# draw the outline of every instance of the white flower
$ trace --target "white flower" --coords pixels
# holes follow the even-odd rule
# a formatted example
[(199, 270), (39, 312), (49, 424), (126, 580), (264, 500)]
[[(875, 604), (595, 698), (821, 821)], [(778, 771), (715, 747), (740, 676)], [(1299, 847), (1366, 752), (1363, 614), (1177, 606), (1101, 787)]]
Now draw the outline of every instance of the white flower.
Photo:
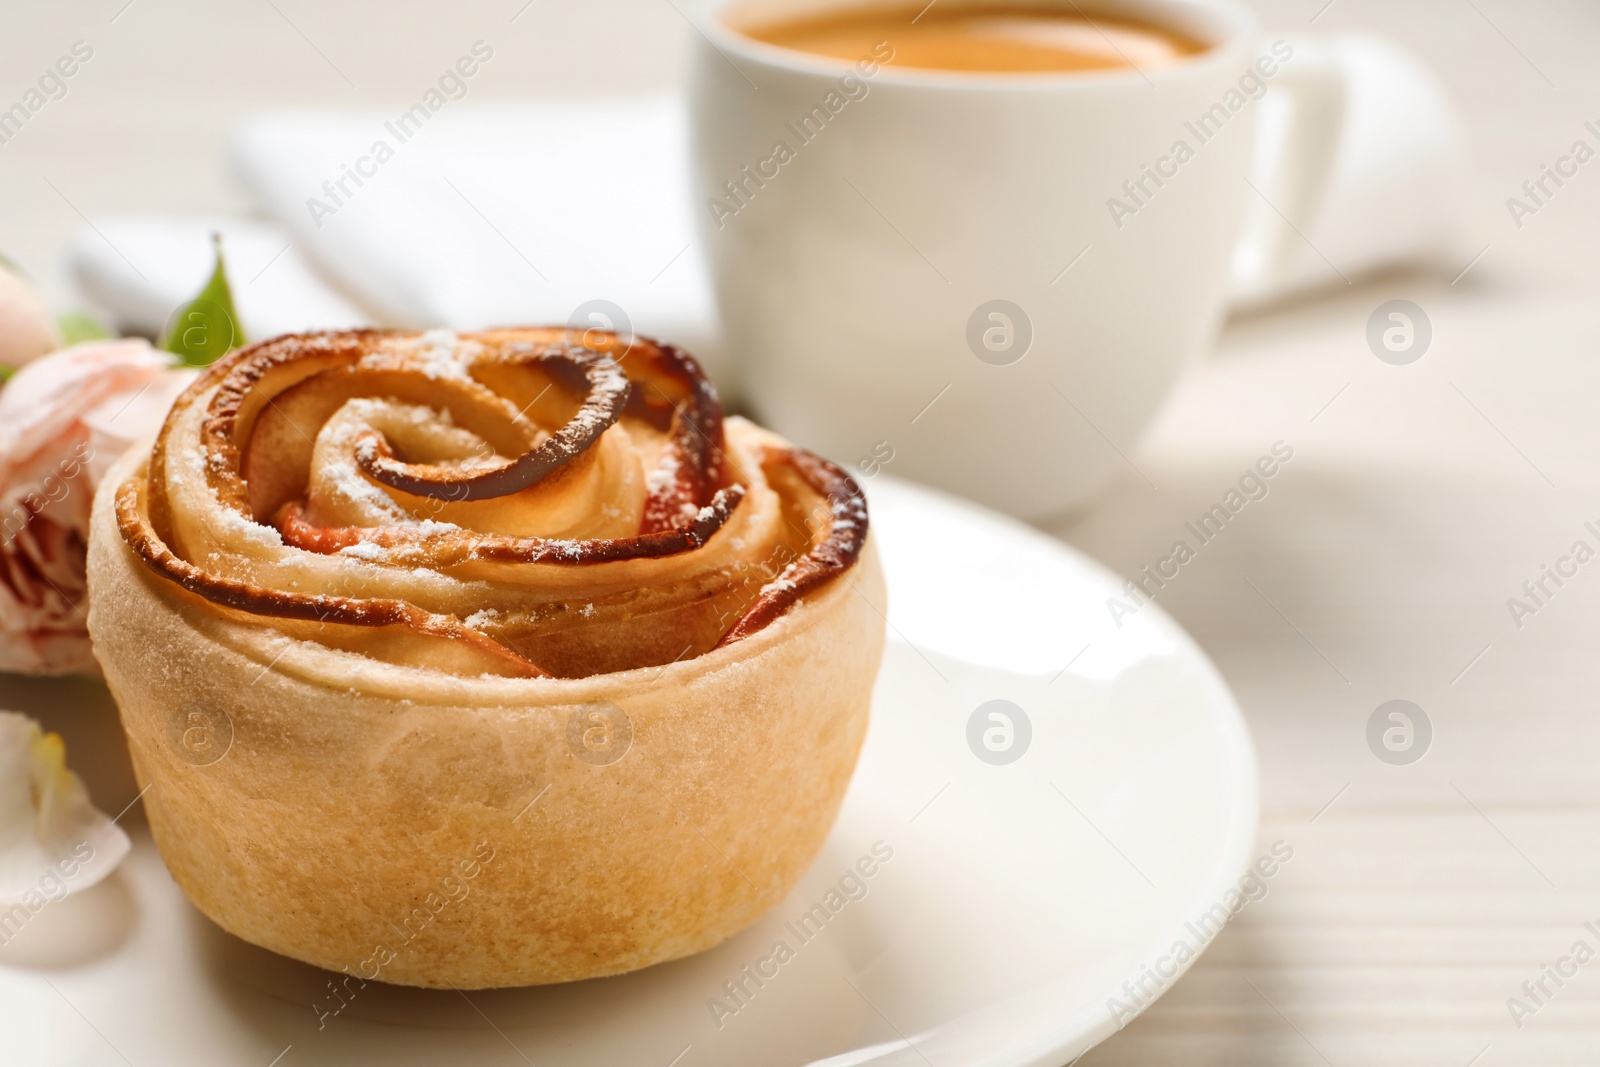
[(92, 886), (110, 874), (131, 849), (128, 836), (90, 802), (82, 781), (65, 766), (65, 747), (59, 735), (43, 732), (37, 722), (20, 713), (0, 711), (0, 907), (10, 933), (51, 901)]

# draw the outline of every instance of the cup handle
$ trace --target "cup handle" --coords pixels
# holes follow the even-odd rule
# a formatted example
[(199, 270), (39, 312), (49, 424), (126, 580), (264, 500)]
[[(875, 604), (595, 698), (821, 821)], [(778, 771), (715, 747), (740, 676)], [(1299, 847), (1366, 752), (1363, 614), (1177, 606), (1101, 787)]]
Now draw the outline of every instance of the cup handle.
[(1281, 63), (1276, 76), (1267, 81), (1269, 91), (1258, 101), (1255, 154), (1248, 177), (1243, 230), (1233, 253), (1231, 291), (1234, 302), (1251, 303), (1278, 289), (1324, 198), (1339, 147), (1348, 105), (1346, 73), (1334, 49), (1320, 41), (1303, 39), (1287, 41), (1293, 53)]

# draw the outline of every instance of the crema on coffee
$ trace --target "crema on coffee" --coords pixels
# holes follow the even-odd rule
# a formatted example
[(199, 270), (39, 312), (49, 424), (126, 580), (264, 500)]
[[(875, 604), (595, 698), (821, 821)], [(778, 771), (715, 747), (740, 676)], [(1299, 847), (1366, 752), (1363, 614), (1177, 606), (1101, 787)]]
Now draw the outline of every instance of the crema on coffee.
[(766, 43), (826, 57), (854, 60), (872, 52), (876, 44), (886, 41), (893, 49), (892, 67), (969, 72), (1018, 73), (1065, 72), (1162, 67), (1204, 50), (1203, 45), (1167, 28), (1124, 19), (1081, 13), (1075, 8), (1037, 5), (984, 5), (937, 0), (931, 5), (853, 7), (791, 19), (737, 27), (744, 35)]

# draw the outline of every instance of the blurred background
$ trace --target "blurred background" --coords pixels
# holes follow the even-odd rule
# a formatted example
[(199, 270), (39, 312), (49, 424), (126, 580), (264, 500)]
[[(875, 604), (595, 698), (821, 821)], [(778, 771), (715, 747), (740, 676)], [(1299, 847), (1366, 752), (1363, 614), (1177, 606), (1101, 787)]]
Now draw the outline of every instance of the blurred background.
[[(1230, 319), (1214, 353), (1190, 374), (1111, 491), (1086, 513), (1047, 527), (1126, 576), (1165, 554), (1183, 523), (1206, 509), (1277, 439), (1296, 452), (1270, 491), (1157, 598), (1211, 654), (1238, 695), (1255, 734), (1263, 779), (1264, 841), (1290, 840), (1297, 852), (1265, 901), (1249, 909), (1154, 1009), (1082, 1061), (1086, 1064), (1590, 1064), (1600, 1043), (1600, 974), (1583, 974), (1523, 1028), (1513, 1024), (1505, 1003), (1600, 917), (1599, 625), (1600, 565), (1582, 573), (1519, 627), (1506, 603), (1599, 519), (1600, 390), (1600, 160), (1589, 164), (1519, 228), (1505, 201), (1600, 123), (1600, 7), (1581, 0), (1277, 0), (1255, 4), (1268, 27), (1371, 30), (1401, 43), (1441, 74), (1466, 119), (1471, 140), (1455, 262), (1366, 279)], [(95, 57), (19, 136), (0, 146), (0, 248), (36, 278), (56, 306), (75, 303), (64, 264), (68, 242), (98, 219), (130, 211), (190, 216), (248, 213), (252, 202), (229, 174), (224, 150), (239, 120), (260, 109), (303, 105), (404, 107), (476, 38), (490, 42), (497, 56), (472, 82), (470, 100), (562, 98), (676, 89), (685, 74), (688, 0), (521, 0), (316, 4), (303, 0), (118, 0), (11, 3), (0, 14), (0, 101), (10, 102), (78, 39), (92, 43)], [(1392, 298), (1417, 302), (1433, 321), (1433, 346), (1420, 363), (1396, 368), (1374, 358), (1363, 337), (1369, 315)], [(1393, 698), (1415, 701), (1433, 721), (1432, 748), (1421, 762), (1394, 767), (1374, 757), (1363, 732), (1374, 709)]]
[[(474, 39), (487, 40), (498, 55), (471, 84), (474, 101), (609, 95), (676, 88), (683, 78), (693, 0), (532, 0), (315, 4), (297, 0), (107, 0), (5, 4), (0, 63), (12, 84), (7, 104), (79, 38), (93, 45), (96, 57), (24, 135), (0, 147), (0, 247), (32, 273), (53, 300), (68, 297), (62, 259), (67, 240), (88, 218), (129, 211), (200, 215), (244, 211), (251, 206), (226, 171), (223, 151), (239, 120), (257, 110), (299, 106), (374, 107), (407, 104)], [(1593, 93), (1600, 76), (1591, 62), (1600, 11), (1580, 1), (1528, 4), (1497, 0), (1415, 0), (1401, 4), (1361, 0), (1258, 0), (1254, 5), (1270, 27), (1377, 30), (1415, 52), (1444, 77), (1469, 119), (1479, 150), (1479, 206), (1494, 214), (1548, 147), (1565, 143), (1584, 120), (1596, 117)], [(1580, 237), (1569, 227), (1548, 226), (1542, 234), (1518, 235), (1516, 254), (1533, 255)]]

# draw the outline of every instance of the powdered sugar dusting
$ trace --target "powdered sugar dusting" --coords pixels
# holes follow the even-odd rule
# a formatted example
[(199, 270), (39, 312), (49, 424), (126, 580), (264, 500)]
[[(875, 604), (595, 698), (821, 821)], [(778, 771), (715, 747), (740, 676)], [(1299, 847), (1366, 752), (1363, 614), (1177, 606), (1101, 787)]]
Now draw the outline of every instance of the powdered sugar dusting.
[(664, 449), (658, 465), (646, 474), (646, 488), (651, 495), (659, 494), (675, 485), (680, 471), (680, 461), (674, 449)]
[(467, 379), (466, 362), (467, 351), (461, 343), (460, 339), (453, 331), (444, 329), (432, 329), (423, 333), (417, 341), (419, 358), (418, 367), (427, 377), (437, 379), (442, 378)]
[(778, 576), (761, 587), (761, 595), (789, 592), (796, 587), (794, 578), (800, 569), (800, 561), (791, 561)]
[(245, 543), (270, 548), (281, 548), (284, 543), (278, 529), (258, 523), (221, 502), (215, 489), (211, 489), (211, 495), (214, 506), (212, 513), (228, 535)]
[(397, 523), (405, 521), (406, 515), (382, 489), (370, 481), (355, 464), (341, 459), (335, 459), (326, 463), (318, 480), (338, 495), (353, 503), (364, 505), (378, 511), (389, 521)]

